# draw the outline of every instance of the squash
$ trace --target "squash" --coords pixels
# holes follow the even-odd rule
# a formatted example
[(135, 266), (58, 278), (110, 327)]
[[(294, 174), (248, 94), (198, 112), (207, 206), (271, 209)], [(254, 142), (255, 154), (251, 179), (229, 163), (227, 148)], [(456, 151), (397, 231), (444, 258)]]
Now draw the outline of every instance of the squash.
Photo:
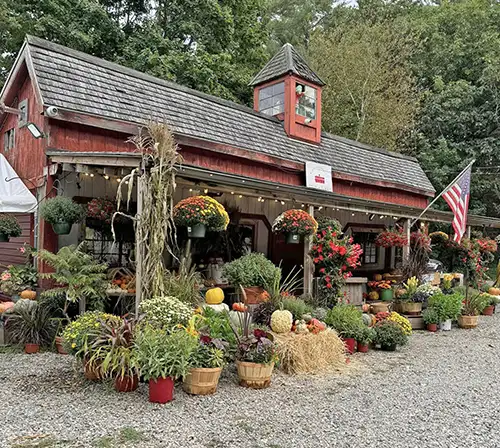
[(9, 309), (14, 307), (14, 302), (10, 301), (6, 301), (8, 302), (0, 302), (0, 314), (1, 314)]
[(379, 293), (376, 291), (372, 291), (368, 294), (368, 298), (371, 300), (378, 300), (379, 298)]
[(370, 311), (371, 307), (371, 305), (364, 303), (362, 305), (362, 310), (364, 313), (368, 313)]
[(371, 327), (373, 323), (373, 321), (371, 315), (367, 313), (363, 313), (362, 316), (363, 323), (368, 327)]
[(20, 298), (24, 299), (35, 300), (37, 295), (35, 291), (30, 290), (26, 289), (28, 290), (24, 290), (19, 294), (20, 296)]
[(272, 313), (271, 317), (271, 321), (270, 325), (273, 332), (278, 333), (285, 333), (290, 332), (293, 324), (293, 316), (291, 312), (287, 310), (277, 310)]
[[(235, 311), (233, 310), (229, 312), (229, 317), (232, 324), (237, 328), (242, 328), (244, 323), (245, 316), (245, 312)], [(250, 323), (252, 323), (252, 318), (250, 315)]]
[(322, 331), (326, 330), (326, 324), (323, 322), (315, 318), (313, 318), (308, 324), (308, 328), (311, 333), (316, 334), (317, 334)]
[(494, 287), (490, 287), (488, 291), (488, 294), (496, 296), (500, 296), (500, 288)]
[(221, 304), (213, 304), (215, 305), (209, 304), (204, 304), (203, 307), (206, 308), (210, 308), (216, 312), (216, 313), (229, 312), (229, 307), (228, 305), (224, 303), (219, 303)]
[(294, 325), (295, 327), (295, 333), (301, 334), (302, 333), (308, 333), (309, 331), (308, 327), (305, 321), (306, 320), (297, 320)]
[(382, 275), (378, 274), (376, 274), (373, 276), (373, 280), (378, 282), (383, 280), (383, 279)]
[(205, 300), (207, 304), (217, 305), (218, 304), (222, 303), (224, 299), (224, 293), (222, 289), (220, 288), (212, 288), (208, 290), (207, 291), (205, 295)]

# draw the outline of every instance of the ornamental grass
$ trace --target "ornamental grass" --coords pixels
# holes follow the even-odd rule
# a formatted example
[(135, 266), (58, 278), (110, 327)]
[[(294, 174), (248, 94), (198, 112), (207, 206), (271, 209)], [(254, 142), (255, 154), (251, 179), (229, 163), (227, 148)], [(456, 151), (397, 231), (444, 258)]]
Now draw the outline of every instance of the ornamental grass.
[(291, 332), (284, 334), (278, 334), (272, 333), (278, 348), (279, 366), (286, 374), (319, 374), (328, 373), (345, 369), (346, 365), (346, 356), (344, 344), (335, 331), (328, 329), (317, 334), (309, 333), (298, 334)]

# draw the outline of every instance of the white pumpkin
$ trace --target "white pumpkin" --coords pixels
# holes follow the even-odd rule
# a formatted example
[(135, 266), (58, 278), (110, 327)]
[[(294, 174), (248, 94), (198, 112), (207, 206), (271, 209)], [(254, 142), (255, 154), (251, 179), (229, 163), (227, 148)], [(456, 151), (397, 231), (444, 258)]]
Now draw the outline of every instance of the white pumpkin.
[(228, 305), (224, 303), (219, 303), (221, 304), (202, 304), (203, 308), (210, 308), (216, 312), (218, 313), (225, 312), (229, 312), (229, 307)]
[[(233, 310), (229, 312), (229, 317), (232, 324), (237, 328), (242, 327), (244, 322), (245, 317), (245, 313), (240, 311), (235, 311)], [(250, 315), (250, 325), (252, 322), (252, 318)]]
[(293, 316), (291, 312), (287, 310), (277, 310), (272, 313), (271, 318), (271, 329), (276, 333), (285, 333), (290, 331), (293, 323)]

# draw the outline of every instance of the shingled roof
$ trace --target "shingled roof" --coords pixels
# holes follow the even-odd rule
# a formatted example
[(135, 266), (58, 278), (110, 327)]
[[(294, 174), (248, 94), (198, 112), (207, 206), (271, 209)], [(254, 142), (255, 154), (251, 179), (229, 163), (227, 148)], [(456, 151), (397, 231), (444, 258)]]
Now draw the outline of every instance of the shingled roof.
[(273, 80), (287, 74), (294, 74), (317, 85), (323, 86), (325, 84), (308, 65), (306, 61), (302, 57), (294, 48), (290, 43), (285, 43), (281, 48), (251, 81), (249, 85), (254, 86)]
[(266, 116), (246, 107), (186, 88), (130, 69), (38, 38), (28, 37), (25, 51), (29, 51), (37, 83), (45, 106), (56, 106), (62, 109), (125, 122), (141, 124), (151, 120), (166, 121), (172, 128), (175, 134), (228, 145), (238, 148), (261, 153), (296, 162), (312, 161), (331, 165), (334, 172), (358, 176), (367, 180), (390, 182), (402, 188), (409, 187), (432, 194), (435, 190), (415, 159), (368, 146), (357, 142), (323, 133), (321, 144), (315, 145), (292, 139), (287, 136), (280, 121), (275, 118)]

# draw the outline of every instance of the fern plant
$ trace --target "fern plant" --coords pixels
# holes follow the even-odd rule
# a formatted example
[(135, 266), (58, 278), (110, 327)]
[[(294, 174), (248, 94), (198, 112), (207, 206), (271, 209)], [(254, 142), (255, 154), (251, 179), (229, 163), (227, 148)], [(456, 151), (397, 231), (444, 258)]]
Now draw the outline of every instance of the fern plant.
[(43, 292), (41, 296), (54, 298), (65, 297), (65, 305), (63, 311), (65, 315), (69, 304), (79, 302), (82, 298), (92, 302), (94, 308), (98, 309), (102, 309), (106, 298), (107, 283), (106, 278), (107, 264), (100, 264), (89, 254), (85, 252), (85, 244), (81, 243), (78, 247), (74, 245), (61, 248), (56, 254), (45, 250), (40, 251), (38, 255), (40, 259), (54, 269), (54, 272), (41, 274), (42, 278), (49, 279), (53, 281), (56, 286)]

